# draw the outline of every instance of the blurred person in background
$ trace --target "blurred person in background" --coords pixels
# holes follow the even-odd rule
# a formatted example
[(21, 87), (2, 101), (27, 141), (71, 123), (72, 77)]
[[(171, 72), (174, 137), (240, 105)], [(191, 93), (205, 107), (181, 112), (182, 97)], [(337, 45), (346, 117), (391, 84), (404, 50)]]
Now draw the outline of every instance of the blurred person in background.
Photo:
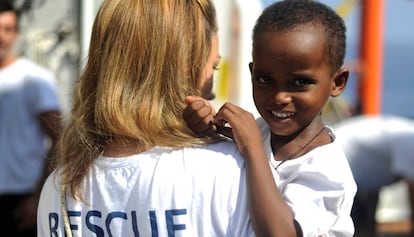
[(52, 149), (60, 130), (60, 107), (54, 75), (49, 71), (24, 58), (17, 57), (13, 48), (18, 38), (19, 32), (19, 14), (13, 5), (13, 1), (1, 0), (0, 5), (0, 218), (1, 236), (36, 236), (36, 214), (37, 204), (40, 193), (40, 188), (44, 177), (48, 171), (46, 167), (47, 156), (51, 154)]
[[(338, 140), (343, 147), (350, 164), (353, 173), (358, 187), (357, 193), (352, 211), (352, 215), (355, 225), (355, 236), (360, 237), (372, 237), (376, 236), (376, 213), (380, 189), (401, 180), (406, 181), (408, 187), (410, 199), (411, 224), (413, 230), (414, 217), (414, 150), (414, 120), (408, 118), (390, 115), (359, 115), (344, 120), (334, 125)], [(412, 230), (410, 236), (414, 236), (414, 231)]]

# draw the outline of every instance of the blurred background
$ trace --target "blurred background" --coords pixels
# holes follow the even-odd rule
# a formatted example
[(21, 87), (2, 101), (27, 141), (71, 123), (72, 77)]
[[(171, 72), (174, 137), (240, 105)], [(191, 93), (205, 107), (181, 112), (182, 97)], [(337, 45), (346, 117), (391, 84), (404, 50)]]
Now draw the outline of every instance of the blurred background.
[[(343, 95), (328, 104), (324, 113), (327, 123), (333, 123), (358, 113), (382, 113), (399, 115), (414, 118), (414, 26), (414, 0), (383, 0), (373, 1), (368, 10), (379, 14), (376, 24), (380, 25), (378, 35), (371, 35), (377, 43), (371, 50), (377, 60), (374, 66), (363, 63), (364, 52), (360, 50), (370, 35), (363, 34), (365, 18), (363, 7), (366, 0), (321, 0), (337, 11), (344, 18), (348, 30), (346, 64), (351, 70), (351, 78)], [(103, 0), (73, 0), (69, 1), (53, 0), (15, 0), (15, 4), (22, 10), (21, 33), (16, 49), (18, 53), (52, 70), (57, 77), (64, 115), (70, 111), (72, 86), (82, 71), (87, 55), (91, 27), (97, 10)], [(251, 60), (251, 33), (255, 21), (263, 9), (274, 1), (268, 0), (213, 0), (216, 5), (219, 23), (220, 51), (222, 58), (215, 80), (216, 99), (212, 102), (217, 107), (227, 100), (239, 105), (257, 115), (252, 99), (248, 64)], [(382, 189), (377, 218), (383, 231), (403, 231), (411, 227), (404, 224), (410, 215), (405, 183), (398, 183)], [(396, 229), (392, 226), (387, 226), (386, 223), (400, 223)]]

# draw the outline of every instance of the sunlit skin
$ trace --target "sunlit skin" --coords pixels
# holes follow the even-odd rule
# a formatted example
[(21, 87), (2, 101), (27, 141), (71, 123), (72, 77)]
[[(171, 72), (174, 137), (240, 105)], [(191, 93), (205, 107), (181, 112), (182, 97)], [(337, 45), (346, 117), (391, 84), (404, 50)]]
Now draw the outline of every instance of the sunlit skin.
[(214, 71), (217, 70), (218, 65), (220, 60), (219, 49), (219, 44), (218, 35), (214, 34), (212, 38), (212, 45), (210, 54), (208, 58), (207, 63), (203, 71), (203, 75), (200, 82), (201, 88), (201, 97), (208, 100), (211, 100), (215, 98), (215, 95), (213, 91), (214, 79)]
[(13, 53), (13, 46), (17, 40), (18, 36), (17, 21), (17, 15), (13, 12), (2, 12), (0, 15), (0, 68), (10, 65), (14, 61), (16, 57)]
[[(338, 96), (344, 88), (349, 72), (345, 69), (340, 69), (337, 73), (332, 73), (332, 69), (328, 64), (327, 52), (325, 45), (326, 41), (322, 26), (304, 25), (289, 31), (268, 31), (260, 33), (255, 40), (253, 48), (253, 61), (250, 65), (254, 101), (257, 109), (272, 131), (272, 147), (276, 160), (283, 160), (293, 154), (321, 130), (324, 126), (320, 114), (324, 105), (330, 96)], [(331, 139), (325, 130), (308, 148), (296, 155), (299, 156), (317, 146), (328, 144)]]

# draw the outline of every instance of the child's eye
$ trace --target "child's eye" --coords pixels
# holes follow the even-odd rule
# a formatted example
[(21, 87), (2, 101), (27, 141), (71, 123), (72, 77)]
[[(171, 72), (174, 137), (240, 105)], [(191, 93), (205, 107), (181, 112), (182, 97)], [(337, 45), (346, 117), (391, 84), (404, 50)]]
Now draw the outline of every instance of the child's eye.
[(260, 84), (270, 84), (272, 82), (272, 78), (271, 78), (267, 76), (258, 76), (260, 77), (256, 77), (255, 80), (256, 81)]
[(308, 79), (302, 78), (300, 79), (296, 79), (294, 82), (295, 85), (298, 86), (302, 87), (308, 85), (312, 83), (312, 81)]
[(218, 65), (214, 65), (216, 66), (213, 66), (213, 70), (216, 71), (220, 70), (220, 67)]

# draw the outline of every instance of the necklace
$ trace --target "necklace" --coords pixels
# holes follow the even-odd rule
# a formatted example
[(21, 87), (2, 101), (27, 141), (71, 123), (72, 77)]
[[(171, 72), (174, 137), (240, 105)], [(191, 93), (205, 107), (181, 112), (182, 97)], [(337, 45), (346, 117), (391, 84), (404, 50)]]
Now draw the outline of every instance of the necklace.
[(313, 142), (325, 129), (324, 125), (321, 130), (317, 133), (304, 145), (297, 150), (297, 151), (290, 155), (285, 159), (281, 161), (278, 165), (273, 168), (276, 170), (280, 167), (278, 166), (280, 166), (287, 161), (292, 159), (299, 154)]

